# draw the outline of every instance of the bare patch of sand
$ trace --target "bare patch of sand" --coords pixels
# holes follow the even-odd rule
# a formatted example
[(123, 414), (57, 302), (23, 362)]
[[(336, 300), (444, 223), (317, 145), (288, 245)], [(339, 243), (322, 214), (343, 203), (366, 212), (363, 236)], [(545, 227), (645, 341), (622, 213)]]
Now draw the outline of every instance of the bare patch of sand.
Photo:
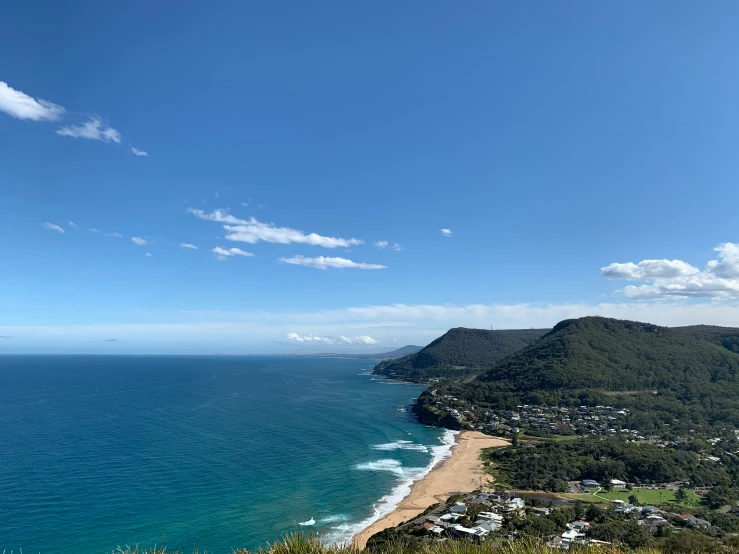
[(440, 465), (412, 486), (410, 494), (391, 512), (353, 537), (353, 543), (361, 549), (365, 548), (368, 539), (373, 535), (385, 529), (397, 526), (417, 516), (430, 506), (441, 501), (458, 492), (469, 492), (479, 488), (482, 480), (488, 480), (489, 475), (484, 472), (480, 455), (483, 448), (507, 446), (509, 441), (477, 432), (467, 431), (458, 435), (456, 443), (452, 448), (451, 456)]

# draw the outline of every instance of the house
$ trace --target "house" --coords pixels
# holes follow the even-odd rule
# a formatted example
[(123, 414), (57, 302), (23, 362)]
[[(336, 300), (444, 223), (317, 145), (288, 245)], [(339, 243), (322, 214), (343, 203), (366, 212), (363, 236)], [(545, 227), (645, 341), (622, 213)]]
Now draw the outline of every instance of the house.
[(493, 504), (489, 501), (484, 499), (478, 498), (473, 498), (464, 502), (468, 506), (475, 506), (485, 508), (490, 508)]
[(497, 523), (502, 523), (504, 518), (500, 515), (496, 513), (490, 512), (480, 512), (477, 516), (477, 521), (489, 521)]
[(621, 480), (616, 479), (612, 479), (610, 482), (611, 486), (615, 489), (622, 489), (626, 488), (627, 483)]
[(574, 531), (577, 533), (581, 533), (588, 529), (591, 525), (588, 521), (579, 520), (574, 522), (569, 525), (570, 530)]
[(519, 510), (524, 508), (524, 503), (523, 499), (517, 497), (509, 500), (506, 506), (507, 510)]
[(499, 522), (490, 520), (480, 520), (478, 519), (475, 523), (475, 528), (479, 528), (485, 530), (489, 532), (495, 532), (501, 529), (503, 523)]
[(691, 517), (691, 518), (687, 520), (687, 524), (692, 527), (696, 527), (709, 528), (711, 525), (711, 523), (705, 520), (695, 517)]
[(643, 524), (650, 528), (653, 528), (668, 524), (668, 522), (661, 516), (657, 514), (653, 514), (648, 516), (643, 520)]
[(463, 515), (467, 513), (467, 507), (464, 503), (458, 502), (448, 511), (452, 514), (456, 514)]
[(490, 532), (479, 527), (472, 528), (468, 528), (458, 524), (451, 525), (447, 528), (447, 532), (452, 536), (461, 538), (465, 538), (479, 542), (482, 542), (489, 533)]
[(639, 509), (635, 506), (631, 504), (626, 503), (617, 508), (614, 511), (614, 513), (621, 514), (628, 514), (638, 510)]
[(550, 514), (551, 512), (550, 508), (535, 507), (531, 509), (534, 514), (537, 515), (541, 516), (542, 515), (546, 516)]
[(420, 524), (413, 527), (414, 531), (430, 532), (436, 525), (430, 522), (426, 522), (421, 524)]
[(597, 481), (588, 479), (584, 479), (581, 483), (582, 486), (588, 488), (593, 488), (600, 487), (600, 485)]

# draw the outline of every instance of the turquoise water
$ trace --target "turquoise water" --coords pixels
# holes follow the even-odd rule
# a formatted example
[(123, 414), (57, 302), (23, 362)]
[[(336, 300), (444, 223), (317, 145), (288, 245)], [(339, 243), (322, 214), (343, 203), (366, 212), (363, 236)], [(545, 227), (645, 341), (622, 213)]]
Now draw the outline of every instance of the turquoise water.
[(312, 518), (317, 523), (309, 527), (329, 541), (343, 541), (394, 506), (408, 491), (408, 485), (449, 452), (450, 433), (417, 425), (407, 408), (422, 387), (379, 383), (368, 374), (373, 362), (358, 360), (269, 357), (186, 357), (0, 356), (0, 550), (51, 553), (106, 553), (120, 545), (165, 543), (169, 547), (197, 548), (224, 554), (238, 547), (257, 548)]

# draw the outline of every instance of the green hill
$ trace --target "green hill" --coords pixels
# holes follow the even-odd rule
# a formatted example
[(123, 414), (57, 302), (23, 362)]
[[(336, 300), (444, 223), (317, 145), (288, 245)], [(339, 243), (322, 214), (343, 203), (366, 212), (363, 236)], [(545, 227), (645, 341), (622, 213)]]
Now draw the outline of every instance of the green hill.
[(543, 329), (511, 330), (490, 330), (459, 328), (453, 328), (417, 353), (394, 360), (381, 362), (374, 370), (374, 374), (404, 380), (423, 381), (433, 378), (465, 378), (470, 377), (492, 367), (505, 357), (533, 343), (549, 330)]
[[(445, 385), (442, 392), (479, 406), (497, 409), (513, 409), (522, 404), (556, 406), (584, 406), (607, 405), (631, 409), (630, 418), (623, 423), (643, 431), (664, 434), (666, 430), (705, 429), (718, 425), (734, 428), (739, 419), (739, 329), (702, 326), (670, 328), (637, 322), (594, 317), (562, 321), (533, 344), (507, 357), (472, 381)], [(419, 399), (422, 405), (431, 406), (431, 395), (427, 392)]]

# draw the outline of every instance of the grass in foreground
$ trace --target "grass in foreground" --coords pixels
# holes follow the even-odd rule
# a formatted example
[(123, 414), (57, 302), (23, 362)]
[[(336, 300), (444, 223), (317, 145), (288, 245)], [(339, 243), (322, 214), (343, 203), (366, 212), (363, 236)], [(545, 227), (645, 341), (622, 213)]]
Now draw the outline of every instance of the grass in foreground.
[[(411, 550), (407, 545), (387, 543), (380, 548), (372, 550), (372, 554), (443, 554), (555, 554), (563, 551), (550, 548), (540, 541), (531, 539), (512, 543), (478, 544), (461, 541), (450, 541), (433, 544), (421, 544)], [(360, 554), (362, 551), (352, 545), (346, 546), (335, 546), (323, 544), (316, 536), (295, 532), (257, 552), (264, 554)], [(118, 550), (117, 554), (183, 554), (182, 551), (169, 550), (165, 547), (149, 549), (140, 549), (136, 547), (127, 547)], [(590, 554), (627, 554), (625, 550), (612, 546), (606, 547), (591, 547), (586, 550)], [(660, 554), (661, 550), (649, 548), (630, 552), (638, 554)], [(248, 550), (235, 550), (232, 554), (251, 554)], [(193, 554), (199, 554), (196, 549)]]

